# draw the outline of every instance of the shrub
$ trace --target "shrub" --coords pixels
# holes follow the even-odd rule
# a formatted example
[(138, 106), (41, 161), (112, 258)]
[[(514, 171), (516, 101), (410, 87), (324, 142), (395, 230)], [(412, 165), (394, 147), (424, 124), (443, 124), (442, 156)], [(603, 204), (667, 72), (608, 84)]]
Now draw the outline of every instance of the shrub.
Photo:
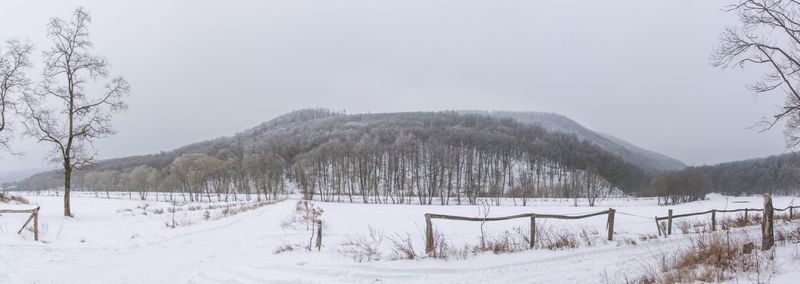
[(417, 258), (417, 255), (413, 245), (413, 242), (410, 234), (406, 234), (404, 237), (398, 234), (388, 239), (392, 242), (393, 259), (397, 260), (400, 259), (407, 259), (412, 260)]
[(639, 236), (639, 240), (642, 241), (652, 240), (658, 238), (657, 234), (653, 233), (648, 233), (646, 234), (640, 234)]
[(278, 255), (276, 254), (281, 254), (281, 253), (293, 251), (300, 246), (298, 245), (289, 244), (285, 244), (283, 245), (282, 245), (273, 250), (273, 254)]
[(379, 260), (380, 258), (380, 247), (385, 237), (384, 233), (375, 229), (370, 226), (369, 229), (369, 236), (367, 237), (360, 236), (351, 238), (342, 243), (342, 247), (340, 251), (344, 254), (350, 256), (355, 261), (359, 262)]
[(761, 215), (754, 212), (750, 214), (746, 219), (743, 213), (733, 218), (725, 218), (720, 221), (720, 225), (723, 230), (729, 230), (733, 228), (739, 228), (748, 226), (757, 225), (761, 222)]
[(494, 254), (518, 252), (529, 248), (529, 243), (519, 232), (515, 235), (506, 230), (505, 232), (495, 237), (488, 237), (484, 239), (483, 245), (477, 246), (473, 248), (473, 253), (489, 251), (493, 252)]

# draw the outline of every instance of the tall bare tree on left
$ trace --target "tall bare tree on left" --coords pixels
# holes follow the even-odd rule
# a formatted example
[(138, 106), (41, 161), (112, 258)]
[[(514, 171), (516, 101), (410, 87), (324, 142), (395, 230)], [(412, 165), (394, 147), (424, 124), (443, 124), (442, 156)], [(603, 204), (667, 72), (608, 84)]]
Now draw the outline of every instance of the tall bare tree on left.
[(26, 75), (26, 71), (31, 67), (29, 56), (33, 48), (30, 43), (13, 40), (7, 40), (4, 47), (0, 45), (0, 148), (7, 150), (11, 150), (8, 144), (10, 137), (10, 127), (9, 118), (11, 114), (15, 109), (17, 103), (22, 97), (25, 92), (29, 90), (30, 81)]
[(88, 26), (91, 22), (91, 16), (81, 7), (74, 11), (71, 19), (67, 20), (56, 18), (51, 19), (48, 25), (48, 36), (52, 41), (53, 46), (43, 52), (44, 61), (42, 81), (33, 93), (24, 97), (26, 108), (26, 133), (41, 142), (52, 144), (53, 148), (52, 161), (63, 166), (64, 184), (64, 216), (71, 216), (70, 203), (71, 177), (73, 170), (83, 168), (92, 162), (96, 154), (92, 143), (97, 139), (113, 135), (115, 131), (110, 124), (112, 115), (127, 108), (124, 98), (130, 93), (130, 85), (123, 77), (110, 78), (107, 60), (91, 53), (93, 45), (89, 38)]

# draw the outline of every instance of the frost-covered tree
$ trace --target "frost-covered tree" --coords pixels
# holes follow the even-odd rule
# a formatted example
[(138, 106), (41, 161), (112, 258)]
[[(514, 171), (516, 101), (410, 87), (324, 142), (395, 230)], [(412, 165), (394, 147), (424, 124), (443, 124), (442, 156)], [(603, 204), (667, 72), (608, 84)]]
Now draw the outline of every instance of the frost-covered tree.
[(16, 102), (22, 98), (23, 93), (27, 91), (30, 81), (25, 72), (32, 66), (29, 57), (33, 47), (30, 43), (13, 40), (7, 40), (4, 46), (0, 46), (0, 147), (8, 150), (8, 145), (10, 130), (9, 118), (16, 105)]
[(123, 99), (130, 93), (130, 86), (124, 78), (120, 77), (109, 78), (109, 67), (105, 58), (92, 54), (93, 45), (89, 38), (90, 15), (82, 8), (77, 8), (70, 20), (54, 18), (49, 21), (47, 34), (53, 46), (43, 52), (44, 60), (43, 78), (34, 94), (25, 96), (26, 112), (26, 133), (41, 142), (48, 143), (53, 147), (52, 161), (63, 166), (64, 188), (64, 216), (72, 216), (70, 205), (71, 178), (74, 169), (80, 169), (90, 164), (94, 159), (95, 155), (92, 144), (96, 139), (106, 137), (115, 133), (111, 125), (111, 116), (127, 107)]
[(132, 189), (137, 192), (141, 200), (146, 200), (148, 193), (154, 191), (158, 185), (159, 179), (160, 174), (157, 169), (151, 167), (146, 165), (142, 165), (135, 168), (131, 171), (129, 176), (131, 184)]

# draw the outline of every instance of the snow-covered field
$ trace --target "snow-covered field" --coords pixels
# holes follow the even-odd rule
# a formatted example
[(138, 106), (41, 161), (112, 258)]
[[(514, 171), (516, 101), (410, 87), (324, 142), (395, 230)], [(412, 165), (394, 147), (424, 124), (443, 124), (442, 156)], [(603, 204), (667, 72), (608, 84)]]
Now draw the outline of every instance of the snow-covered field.
[[(481, 206), (437, 206), (330, 203), (313, 202), (323, 210), (323, 246), (321, 251), (307, 251), (312, 232), (296, 213), (297, 197), (252, 209), (253, 202), (228, 202), (173, 204), (161, 201), (97, 197), (93, 194), (79, 193), (72, 199), (74, 218), (61, 217), (63, 198), (58, 196), (27, 196), (31, 204), (23, 205), (0, 204), (0, 208), (29, 208), (40, 206), (40, 242), (35, 242), (30, 231), (16, 232), (29, 216), (22, 214), (5, 214), (0, 217), (0, 283), (365, 283), (585, 283), (616, 282), (631, 279), (653, 267), (663, 256), (687, 245), (692, 234), (683, 234), (676, 229), (670, 238), (653, 238), (657, 233), (653, 216), (665, 216), (668, 208), (679, 214), (713, 209), (761, 208), (761, 197), (725, 197), (712, 194), (708, 200), (673, 206), (657, 206), (654, 199), (610, 199), (601, 201), (598, 207), (574, 207), (571, 200), (534, 200), (530, 206), (491, 206), (489, 217), (531, 212), (569, 215), (601, 211), (611, 207), (617, 210), (614, 241), (606, 241), (606, 216), (571, 221), (537, 220), (538, 225), (550, 232), (567, 232), (578, 236), (583, 232), (588, 232), (577, 248), (551, 250), (542, 248), (507, 254), (482, 253), (444, 260), (421, 257), (414, 260), (393, 260), (393, 241), (409, 236), (418, 255), (424, 255), (425, 212), (478, 217)], [(442, 220), (433, 220), (433, 226), (453, 247), (476, 246), (480, 238), (480, 223)], [(796, 283), (799, 249), (796, 243), (777, 246), (774, 273), (768, 279), (773, 283)], [(517, 230), (529, 230), (529, 219), (486, 223), (486, 235), (490, 237)], [(365, 257), (344, 246), (349, 241), (373, 244), (379, 249), (377, 254)], [(798, 202), (792, 197), (776, 197), (773, 202), (778, 209)], [(742, 275), (738, 282), (754, 281), (764, 276)], [(251, 209), (234, 215), (229, 208), (240, 208), (243, 204)], [(741, 230), (757, 237), (757, 225)], [(798, 226), (800, 220), (793, 223), (778, 223), (777, 227)], [(696, 221), (708, 221), (709, 216), (699, 216)], [(734, 214), (720, 214), (717, 218), (734, 217)], [(282, 247), (295, 249), (275, 254)], [(170, 228), (174, 218), (176, 227)]]

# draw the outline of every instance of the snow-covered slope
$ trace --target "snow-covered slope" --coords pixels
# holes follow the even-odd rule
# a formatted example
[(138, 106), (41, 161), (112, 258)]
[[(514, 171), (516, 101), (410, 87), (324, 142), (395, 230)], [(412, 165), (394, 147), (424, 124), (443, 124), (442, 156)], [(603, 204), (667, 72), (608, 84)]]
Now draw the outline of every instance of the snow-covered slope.
[[(539, 220), (541, 241), (547, 237), (546, 231), (579, 234), (583, 230), (588, 231), (592, 245), (582, 243), (576, 248), (550, 250), (542, 248), (507, 254), (482, 253), (461, 259), (440, 260), (422, 257), (415, 260), (392, 260), (392, 239), (409, 236), (418, 254), (423, 256), (425, 223), (423, 213), (451, 214), (476, 217), (480, 206), (435, 206), (315, 203), (324, 210), (321, 217), (324, 223), (322, 250), (308, 251), (301, 247), (308, 244), (311, 233), (302, 223), (286, 225), (296, 214), (295, 198), (218, 220), (204, 220), (203, 215), (208, 204), (184, 204), (173, 216), (182, 226), (170, 229), (164, 225), (171, 222), (170, 203), (164, 202), (118, 199), (126, 195), (114, 195), (109, 199), (82, 192), (73, 198), (75, 218), (61, 217), (61, 198), (57, 196), (28, 196), (32, 205), (0, 205), (1, 209), (41, 207), (41, 242), (34, 242), (30, 231), (15, 233), (28, 216), (21, 214), (8, 214), (0, 218), (0, 283), (616, 283), (629, 282), (651, 269), (658, 268), (664, 256), (689, 246), (695, 233), (685, 234), (677, 230), (670, 238), (657, 238), (653, 216), (666, 214), (668, 208), (680, 213), (717, 209), (753, 208), (760, 205), (761, 197), (740, 197), (730, 198), (714, 195), (708, 200), (669, 207), (657, 206), (654, 199), (609, 199), (601, 201), (601, 207), (572, 207), (569, 199), (536, 199), (534, 207), (510, 206), (492, 206), (490, 217), (526, 213), (580, 214), (612, 207), (617, 209), (614, 241), (605, 241), (606, 216), (578, 220)], [(772, 283), (796, 283), (798, 261), (791, 255), (800, 249), (800, 244), (787, 242), (778, 245), (774, 270), (762, 275), (737, 275), (739, 282), (756, 282), (762, 279), (750, 277), (769, 277)], [(454, 247), (478, 244), (482, 225), (469, 222), (437, 220), (432, 224)], [(370, 244), (370, 230), (381, 239), (375, 260), (358, 262), (347, 252), (345, 243), (363, 238)], [(486, 223), (487, 237), (529, 228), (528, 219)], [(776, 207), (791, 205), (793, 197), (775, 197)], [(745, 233), (757, 237), (758, 225), (743, 229)], [(298, 245), (293, 251), (274, 252), (283, 245)], [(794, 228), (796, 222), (778, 223), (777, 228)], [(210, 216), (217, 216), (224, 207), (210, 210)], [(694, 221), (708, 223), (707, 216), (698, 216)], [(734, 218), (736, 214), (724, 213), (717, 218)]]
[(686, 167), (684, 163), (676, 159), (637, 146), (631, 143), (610, 135), (593, 131), (562, 115), (552, 113), (538, 112), (524, 112), (495, 111), (486, 113), (494, 116), (512, 118), (524, 123), (537, 124), (551, 131), (561, 132), (571, 134), (575, 134), (579, 139), (590, 141), (605, 150), (621, 157), (626, 161), (650, 172), (669, 171), (682, 169)]

